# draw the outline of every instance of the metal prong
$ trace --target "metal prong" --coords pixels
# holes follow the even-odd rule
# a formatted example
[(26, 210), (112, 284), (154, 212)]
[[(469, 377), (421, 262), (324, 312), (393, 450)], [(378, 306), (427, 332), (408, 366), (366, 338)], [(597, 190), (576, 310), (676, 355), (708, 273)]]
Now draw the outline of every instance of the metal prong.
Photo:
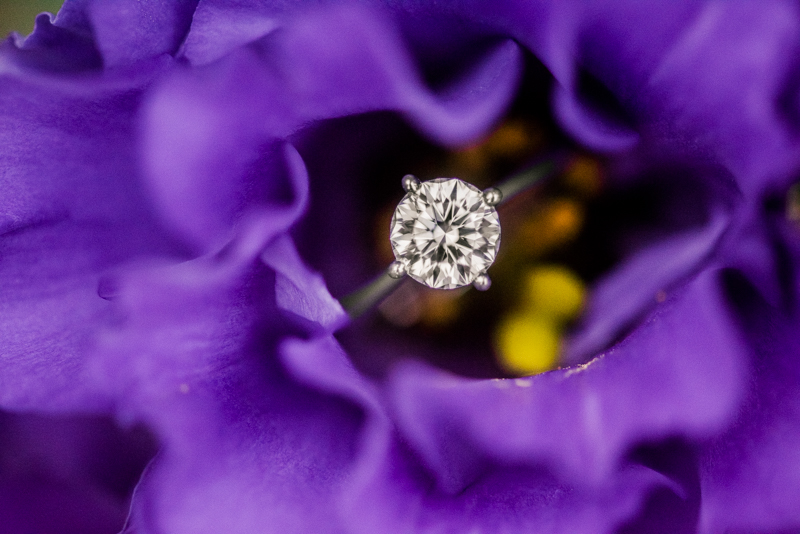
[(483, 274), (478, 275), (473, 282), (473, 286), (480, 291), (484, 291), (488, 290), (491, 286), (491, 280), (486, 273), (481, 273)]
[(387, 273), (391, 278), (395, 279), (399, 279), (403, 277), (406, 273), (406, 268), (404, 264), (398, 261), (393, 261), (388, 268)]
[(503, 198), (503, 194), (498, 188), (490, 187), (483, 191), (483, 197), (486, 203), (491, 206), (495, 206), (501, 202)]
[(413, 193), (417, 192), (420, 186), (420, 180), (413, 175), (408, 174), (403, 177), (401, 182), (404, 190), (409, 193)]

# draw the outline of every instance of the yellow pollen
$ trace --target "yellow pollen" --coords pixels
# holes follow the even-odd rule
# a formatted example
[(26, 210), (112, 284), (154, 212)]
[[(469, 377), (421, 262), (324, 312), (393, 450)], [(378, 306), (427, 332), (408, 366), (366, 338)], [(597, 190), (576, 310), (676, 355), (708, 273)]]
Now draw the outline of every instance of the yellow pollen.
[(429, 327), (438, 328), (448, 326), (458, 319), (461, 309), (459, 299), (465, 292), (464, 288), (460, 290), (444, 291), (433, 290), (426, 292), (421, 320), (422, 324)]
[(585, 156), (580, 156), (575, 158), (566, 171), (562, 179), (566, 185), (582, 196), (591, 197), (597, 194), (602, 186), (602, 176), (600, 163), (596, 159)]
[(583, 282), (572, 272), (568, 269), (560, 266), (551, 265), (538, 267), (526, 273), (523, 284), (523, 305), (539, 314), (561, 321), (569, 321), (575, 318), (581, 312), (585, 297), (585, 288)]
[(560, 331), (556, 322), (548, 317), (530, 313), (511, 314), (499, 323), (495, 336), (495, 344), (501, 366), (512, 374), (520, 376), (536, 374), (553, 368), (556, 363), (560, 348)]
[(455, 174), (469, 175), (476, 184), (481, 181), (494, 165), (501, 161), (513, 160), (528, 157), (543, 143), (544, 134), (540, 127), (528, 121), (511, 119), (502, 124), (484, 141), (453, 153), (449, 163)]
[(573, 200), (565, 198), (549, 200), (542, 207), (521, 229), (521, 239), (532, 253), (539, 255), (544, 254), (552, 249), (565, 244), (576, 238), (583, 224), (584, 215), (581, 204)]
[(484, 145), (476, 145), (457, 152), (452, 155), (452, 165), (457, 174), (468, 176), (482, 175), (487, 169), (491, 162)]
[(494, 155), (502, 157), (517, 157), (525, 153), (535, 147), (541, 144), (543, 137), (543, 133), (532, 124), (521, 120), (509, 120), (502, 125), (490, 136), (485, 145), (487, 150)]
[(517, 310), (503, 318), (496, 327), (494, 344), (499, 364), (509, 373), (521, 376), (534, 374), (546, 371), (556, 367), (561, 346), (561, 339), (565, 325), (577, 317), (583, 308), (586, 290), (582, 281), (570, 270), (560, 266), (550, 265), (536, 267), (524, 274), (521, 286), (521, 302)]
[(786, 215), (787, 219), (795, 223), (800, 222), (800, 183), (797, 183), (790, 187), (787, 195), (786, 206)]

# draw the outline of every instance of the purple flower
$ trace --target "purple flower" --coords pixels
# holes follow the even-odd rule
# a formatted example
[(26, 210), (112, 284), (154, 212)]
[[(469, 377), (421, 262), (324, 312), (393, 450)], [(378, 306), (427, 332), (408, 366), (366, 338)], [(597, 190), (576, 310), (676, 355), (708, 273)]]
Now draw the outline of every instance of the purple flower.
[(154, 445), (148, 434), (139, 427), (122, 433), (108, 417), (84, 416), (57, 417), (50, 415), (16, 414), (1, 412), (0, 423), (2, 453), (0, 457), (0, 518), (6, 532), (102, 533), (118, 531), (128, 512), (130, 493), (146, 463), (154, 451)]
[[(66, 413), (112, 414), (122, 426), (143, 423), (161, 445), (134, 492), (125, 532), (703, 532), (792, 530), (800, 524), (794, 501), (800, 487), (795, 445), (798, 421), (797, 317), (798, 229), (784, 215), (783, 199), (796, 176), (797, 78), (798, 12), (790, 2), (686, 2), (644, 7), (634, 2), (506, 2), (312, 4), (243, 2), (68, 2), (54, 20), (43, 14), (28, 39), (10, 38), (1, 49), (0, 237), (0, 407), (10, 412), (39, 412), (105, 441)], [(410, 134), (452, 148), (484, 136), (510, 107), (527, 71), (545, 72), (555, 120), (574, 144), (606, 154), (611, 190), (624, 191), (646, 184), (671, 185), (675, 196), (658, 199), (675, 220), (626, 247), (618, 264), (593, 284), (589, 303), (564, 352), (570, 367), (516, 380), (466, 378), (428, 363), (462, 356), (457, 343), (445, 348), (377, 330), (374, 321), (351, 326), (336, 298), (374, 275), (364, 236), (374, 178), (365, 174), (370, 159)], [(71, 488), (110, 488), (77, 468), (84, 458), (52, 461)], [(92, 525), (102, 532), (123, 519), (115, 508)], [(105, 471), (111, 473), (130, 465), (118, 457)], [(130, 485), (121, 484), (116, 503), (123, 507)]]

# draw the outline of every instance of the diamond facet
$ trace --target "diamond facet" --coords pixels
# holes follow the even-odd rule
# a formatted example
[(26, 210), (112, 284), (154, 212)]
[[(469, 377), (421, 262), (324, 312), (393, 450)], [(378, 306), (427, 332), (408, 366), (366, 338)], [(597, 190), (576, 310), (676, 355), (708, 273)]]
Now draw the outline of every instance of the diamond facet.
[(397, 261), (405, 264), (408, 275), (426, 286), (442, 289), (452, 289), (468, 285), (479, 275), (485, 272), (494, 261), (500, 244), (500, 227), (497, 211), (485, 201), (482, 191), (474, 186), (456, 178), (438, 178), (421, 183), (417, 191), (406, 194), (396, 209), (391, 224), (390, 241)]

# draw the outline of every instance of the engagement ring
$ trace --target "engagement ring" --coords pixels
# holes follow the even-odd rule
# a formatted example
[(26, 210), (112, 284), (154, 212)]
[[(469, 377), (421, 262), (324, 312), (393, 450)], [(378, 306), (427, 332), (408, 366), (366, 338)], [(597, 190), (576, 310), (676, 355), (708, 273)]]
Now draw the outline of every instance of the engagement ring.
[(403, 176), (401, 184), (406, 193), (395, 210), (390, 227), (390, 240), (395, 259), (383, 274), (363, 288), (342, 299), (343, 306), (351, 317), (357, 317), (387, 297), (406, 276), (432, 289), (455, 289), (471, 285), (482, 291), (488, 290), (492, 283), (486, 270), (494, 263), (501, 241), (501, 227), (496, 207), (562, 168), (562, 158), (551, 158), (495, 186), (482, 191), (473, 185), (458, 178), (438, 178), (422, 182), (413, 175)]

